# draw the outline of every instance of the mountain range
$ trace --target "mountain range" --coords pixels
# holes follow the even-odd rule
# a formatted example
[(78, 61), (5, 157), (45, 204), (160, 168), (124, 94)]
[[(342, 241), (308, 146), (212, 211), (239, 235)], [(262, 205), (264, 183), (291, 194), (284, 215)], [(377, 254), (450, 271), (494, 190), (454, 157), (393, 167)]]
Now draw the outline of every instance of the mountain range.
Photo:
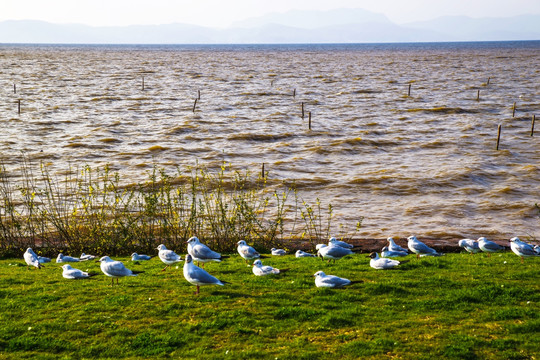
[(98, 27), (79, 24), (58, 24), (34, 20), (11, 20), (0, 22), (0, 43), (73, 43), (96, 44), (216, 44), (319, 43), (364, 43), (409, 42), (477, 41), (540, 40), (540, 15), (525, 15), (501, 18), (473, 18), (462, 16), (446, 16), (427, 21), (398, 24), (392, 22), (386, 16), (361, 9), (336, 9), (328, 11), (302, 11), (296, 10), (283, 13), (273, 13), (237, 22), (226, 28), (214, 28), (178, 23), (158, 25), (142, 25)]

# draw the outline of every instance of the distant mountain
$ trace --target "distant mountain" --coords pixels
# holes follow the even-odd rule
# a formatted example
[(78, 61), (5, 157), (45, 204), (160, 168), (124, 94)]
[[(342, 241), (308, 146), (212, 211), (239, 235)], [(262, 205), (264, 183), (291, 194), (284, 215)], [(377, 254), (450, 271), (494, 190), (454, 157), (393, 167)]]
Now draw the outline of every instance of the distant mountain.
[(0, 43), (76, 43), (99, 44), (188, 44), (263, 43), (362, 43), (385, 42), (487, 41), (498, 40), (540, 40), (540, 15), (527, 15), (504, 18), (493, 18), (443, 17), (429, 21), (397, 25), (388, 20), (384, 15), (373, 13), (360, 9), (339, 9), (328, 11), (292, 11), (281, 14), (274, 13), (236, 23), (231, 28), (219, 29), (184, 24), (144, 25), (109, 27), (95, 27), (77, 24), (56, 24), (34, 20), (0, 22)]

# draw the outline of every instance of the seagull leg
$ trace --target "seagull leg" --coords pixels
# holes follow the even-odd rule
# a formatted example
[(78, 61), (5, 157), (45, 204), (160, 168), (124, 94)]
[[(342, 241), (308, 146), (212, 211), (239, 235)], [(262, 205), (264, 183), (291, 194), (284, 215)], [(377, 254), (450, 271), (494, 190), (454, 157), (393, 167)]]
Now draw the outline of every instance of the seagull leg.
[(420, 254), (417, 254), (417, 259), (419, 259), (420, 258)]
[(525, 258), (521, 257), (521, 263), (524, 264), (524, 259)]
[(197, 289), (195, 293), (195, 295), (199, 295), (200, 287), (199, 285), (196, 285)]
[(168, 266), (170, 265), (166, 265), (166, 267), (161, 270), (164, 271), (168, 268)]

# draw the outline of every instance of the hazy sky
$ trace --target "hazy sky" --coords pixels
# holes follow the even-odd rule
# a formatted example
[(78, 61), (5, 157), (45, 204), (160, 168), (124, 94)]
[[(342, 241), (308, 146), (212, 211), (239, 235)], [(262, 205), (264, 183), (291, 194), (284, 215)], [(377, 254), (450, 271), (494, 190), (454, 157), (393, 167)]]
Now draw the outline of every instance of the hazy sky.
[(177, 22), (216, 27), (227, 27), (233, 22), (273, 12), (284, 12), (288, 10), (325, 10), (346, 7), (362, 8), (370, 11), (384, 14), (391, 20), (399, 24), (412, 21), (432, 19), (443, 15), (464, 15), (472, 17), (498, 17), (529, 14), (540, 14), (540, 0), (0, 0), (0, 21), (28, 19), (41, 20), (58, 23), (79, 23), (98, 26), (107, 25), (162, 24)]

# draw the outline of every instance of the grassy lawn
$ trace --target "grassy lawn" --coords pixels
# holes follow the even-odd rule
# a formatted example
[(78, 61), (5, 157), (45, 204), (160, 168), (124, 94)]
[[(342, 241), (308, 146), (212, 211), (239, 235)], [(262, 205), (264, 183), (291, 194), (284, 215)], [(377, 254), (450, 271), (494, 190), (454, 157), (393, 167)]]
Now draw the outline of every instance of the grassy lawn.
[[(275, 257), (262, 260), (264, 264), (292, 269), (283, 275), (256, 278), (236, 253), (221, 263), (206, 264), (205, 268), (220, 279), (232, 283), (225, 286), (202, 287), (199, 297), (193, 295), (196, 288), (183, 279), (182, 265), (161, 271), (164, 265), (156, 258), (146, 262), (132, 262), (127, 258), (112, 258), (123, 261), (130, 269), (146, 271), (139, 276), (121, 279), (119, 286), (111, 286), (111, 280), (100, 273), (98, 262), (72, 264), (77, 268), (101, 274), (87, 280), (67, 280), (62, 278), (60, 264), (50, 263), (43, 269), (27, 269), (22, 258), (0, 260), (0, 359), (65, 359), (98, 358), (131, 359), (153, 358), (242, 359), (260, 358), (297, 359), (337, 358), (410, 359), (539, 359), (540, 352), (540, 258), (526, 259), (524, 264), (511, 252), (488, 257), (484, 254), (451, 254), (438, 258), (407, 257), (408, 262), (393, 270), (373, 270), (365, 254), (355, 254), (330, 265), (316, 258)], [(315, 287), (312, 275), (318, 270), (362, 282), (343, 289), (321, 289)]]

